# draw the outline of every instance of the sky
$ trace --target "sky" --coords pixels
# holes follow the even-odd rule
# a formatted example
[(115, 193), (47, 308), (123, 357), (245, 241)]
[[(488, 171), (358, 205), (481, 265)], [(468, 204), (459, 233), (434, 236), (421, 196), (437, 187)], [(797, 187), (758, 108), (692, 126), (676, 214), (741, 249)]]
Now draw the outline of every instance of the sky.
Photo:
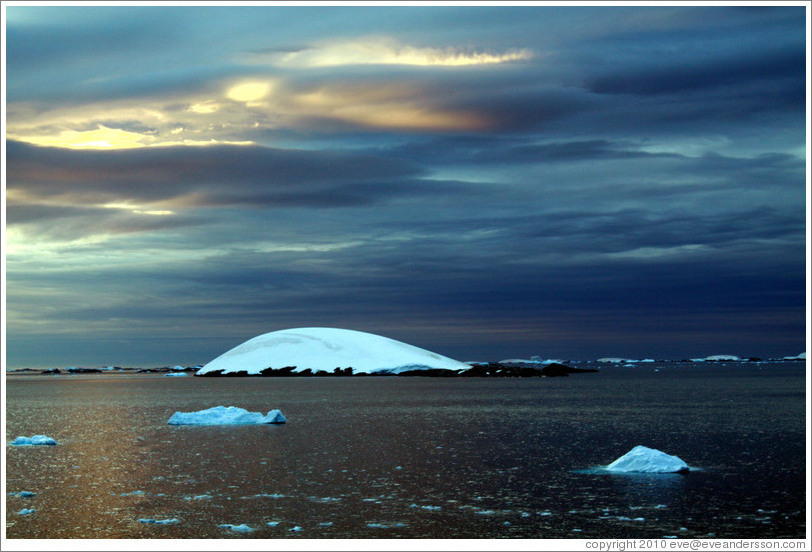
[(807, 2), (781, 6), (590, 5), (218, 6), (177, 5), (26, 5), (7, 2), (5, 9), (5, 348), (7, 367), (201, 365), (257, 334), (295, 327), (341, 327), (384, 335), (464, 361), (531, 357), (583, 360), (605, 357), (680, 359), (720, 354), (767, 358), (797, 355), (807, 349), (808, 130)]

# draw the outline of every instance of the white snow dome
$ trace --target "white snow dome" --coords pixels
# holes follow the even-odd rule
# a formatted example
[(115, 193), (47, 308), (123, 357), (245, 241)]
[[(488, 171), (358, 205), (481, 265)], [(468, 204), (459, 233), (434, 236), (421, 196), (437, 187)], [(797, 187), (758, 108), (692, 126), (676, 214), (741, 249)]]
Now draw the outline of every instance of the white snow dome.
[(306, 370), (331, 372), (336, 368), (353, 368), (353, 373), (397, 373), (410, 370), (443, 369), (453, 370), (468, 369), (470, 365), (449, 358), (411, 345), (378, 335), (346, 329), (313, 327), (289, 329), (267, 333), (253, 338), (219, 356), (198, 370), (197, 375), (203, 375), (209, 372), (218, 371), (225, 373), (245, 371), (249, 374), (257, 374), (269, 367), (276, 369), (295, 366), (294, 372)]

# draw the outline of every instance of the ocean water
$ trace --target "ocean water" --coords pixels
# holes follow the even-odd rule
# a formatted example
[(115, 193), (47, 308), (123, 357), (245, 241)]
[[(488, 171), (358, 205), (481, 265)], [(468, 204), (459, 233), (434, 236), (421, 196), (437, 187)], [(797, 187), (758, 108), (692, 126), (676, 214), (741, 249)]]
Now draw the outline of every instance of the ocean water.
[[(648, 538), (652, 537), (803, 538), (806, 530), (805, 459), (805, 369), (802, 363), (656, 364), (602, 368), (601, 373), (558, 378), (166, 378), (161, 374), (107, 374), (6, 377), (8, 442), (21, 435), (45, 434), (59, 441), (56, 447), (7, 447), (7, 493), (32, 492), (34, 497), (6, 496), (7, 538), (264, 538)], [(684, 475), (613, 475), (590, 472), (591, 468), (609, 463), (640, 443), (680, 457), (697, 470)], [(175, 411), (194, 411), (220, 405), (264, 412), (279, 407), (289, 421), (283, 425), (203, 427), (169, 426), (166, 422)], [(172, 524), (141, 523), (138, 519), (178, 519)], [(235, 532), (225, 524), (250, 526), (251, 532)]]

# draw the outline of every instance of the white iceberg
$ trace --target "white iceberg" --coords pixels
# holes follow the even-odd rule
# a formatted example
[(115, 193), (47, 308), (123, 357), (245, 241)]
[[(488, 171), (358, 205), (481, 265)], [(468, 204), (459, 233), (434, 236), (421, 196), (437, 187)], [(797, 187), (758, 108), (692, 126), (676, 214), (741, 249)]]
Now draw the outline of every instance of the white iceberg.
[(30, 509), (24, 508), (17, 513), (20, 515), (27, 515), (31, 514), (35, 512), (35, 509)]
[(286, 423), (286, 418), (279, 409), (269, 411), (265, 416), (258, 412), (249, 412), (242, 408), (231, 406), (227, 407), (219, 406), (195, 412), (175, 412), (170, 418), (167, 424), (174, 425), (230, 425), (253, 424), (277, 424)]
[(661, 451), (643, 446), (636, 446), (630, 451), (607, 466), (606, 470), (619, 473), (675, 473), (688, 471), (690, 468), (683, 460), (678, 457), (667, 454)]
[(330, 328), (298, 328), (267, 333), (253, 338), (219, 356), (198, 370), (197, 376), (219, 371), (225, 374), (236, 372), (246, 372), (250, 375), (258, 374), (267, 368), (278, 369), (295, 366), (294, 373), (306, 370), (332, 372), (337, 368), (352, 368), (354, 373), (397, 373), (408, 370), (425, 369), (437, 369), (460, 370), (469, 369), (470, 365), (405, 343), (377, 335), (353, 330)]
[(184, 372), (170, 372), (172, 373), (168, 373), (163, 377), (184, 377), (188, 375)]
[(53, 446), (58, 444), (54, 439), (44, 435), (35, 435), (31, 437), (19, 436), (12, 441), (9, 445), (18, 446)]
[(782, 358), (785, 360), (806, 360), (806, 355), (804, 351), (803, 353), (801, 353), (796, 356), (788, 356)]

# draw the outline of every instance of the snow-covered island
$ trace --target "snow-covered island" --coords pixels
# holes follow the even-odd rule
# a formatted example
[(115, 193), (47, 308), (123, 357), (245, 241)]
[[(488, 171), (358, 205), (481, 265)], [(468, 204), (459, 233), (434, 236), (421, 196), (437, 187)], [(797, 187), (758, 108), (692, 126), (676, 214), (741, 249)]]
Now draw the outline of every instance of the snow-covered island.
[(196, 376), (225, 375), (259, 375), (275, 370), (283, 370), (289, 373), (315, 372), (320, 371), (332, 373), (338, 370), (357, 373), (395, 374), (419, 370), (447, 370), (456, 371), (470, 369), (469, 365), (421, 348), (378, 335), (352, 330), (333, 328), (299, 328), (271, 332), (255, 337), (228, 351), (205, 365), (197, 372)]
[(258, 412), (250, 412), (242, 408), (231, 406), (227, 407), (219, 406), (195, 412), (175, 412), (168, 421), (168, 425), (233, 425), (256, 424), (279, 424), (286, 423), (286, 418), (279, 409), (270, 410), (265, 416)]
[(269, 376), (380, 375), (455, 377), (547, 377), (566, 376), (572, 373), (595, 372), (599, 370), (573, 368), (552, 360), (543, 360), (539, 357), (505, 360), (495, 363), (467, 363), (458, 361), (421, 348), (378, 335), (352, 330), (332, 328), (299, 328), (268, 333), (251, 339), (216, 358), (197, 371), (196, 376)]
[(617, 473), (680, 473), (690, 471), (688, 464), (678, 457), (667, 454), (659, 450), (638, 445), (626, 454), (605, 467), (607, 471)]

